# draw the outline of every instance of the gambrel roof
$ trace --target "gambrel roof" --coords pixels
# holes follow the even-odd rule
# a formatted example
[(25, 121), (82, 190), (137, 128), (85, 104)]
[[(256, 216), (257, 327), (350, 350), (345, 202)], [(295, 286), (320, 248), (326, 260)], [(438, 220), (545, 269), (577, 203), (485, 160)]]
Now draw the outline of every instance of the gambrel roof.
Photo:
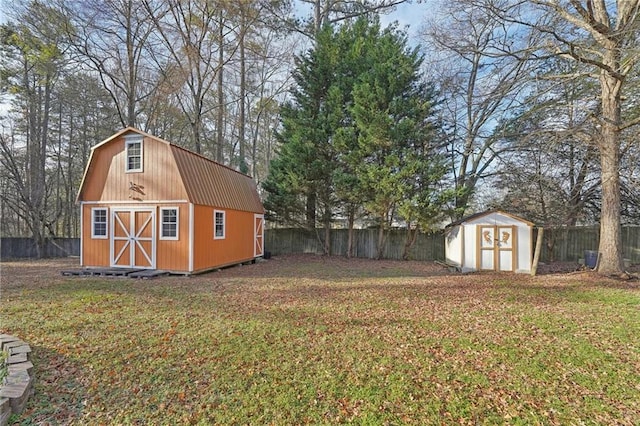
[[(170, 167), (176, 167), (188, 201), (200, 205), (259, 213), (265, 212), (258, 194), (255, 182), (251, 177), (179, 146), (131, 127), (127, 127), (96, 145), (92, 148), (90, 157), (79, 190), (77, 201), (84, 201), (90, 174), (98, 168), (96, 157), (96, 153), (107, 147), (122, 136), (127, 136), (131, 134), (138, 134), (146, 139), (150, 139), (166, 146), (170, 153), (169, 158), (175, 163)], [(157, 165), (168, 169), (168, 165)]]

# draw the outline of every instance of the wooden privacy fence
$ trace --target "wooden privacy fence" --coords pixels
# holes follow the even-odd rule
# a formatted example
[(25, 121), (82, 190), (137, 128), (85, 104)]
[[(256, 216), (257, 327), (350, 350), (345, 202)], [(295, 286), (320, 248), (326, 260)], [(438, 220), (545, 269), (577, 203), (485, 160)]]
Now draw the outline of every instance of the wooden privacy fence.
[[(269, 251), (273, 255), (296, 253), (308, 253), (323, 254), (323, 249), (316, 232), (302, 229), (290, 228), (283, 229), (266, 229), (265, 234), (265, 251)], [(442, 231), (428, 234), (420, 233), (412, 249), (410, 258), (414, 260), (429, 260), (444, 259), (444, 239)], [(363, 258), (375, 258), (377, 254), (378, 229), (356, 229), (353, 236), (354, 257)], [(406, 235), (406, 230), (390, 230), (388, 235), (383, 258), (388, 259), (402, 259)], [(348, 230), (344, 229), (333, 229), (331, 233), (331, 255), (345, 255), (347, 250)], [(319, 228), (317, 232), (320, 238), (324, 239), (324, 230)]]
[[(546, 262), (555, 261), (576, 261), (580, 258), (584, 258), (584, 250), (598, 250), (599, 240), (599, 227), (563, 227), (561, 228), (545, 228), (544, 233), (544, 244), (541, 254), (541, 260)], [(622, 244), (623, 258), (630, 259), (632, 263), (640, 263), (640, 225), (627, 225), (622, 227)]]
[[(599, 227), (563, 227), (561, 228), (545, 228), (544, 243), (541, 254), (541, 262), (562, 261), (575, 262), (584, 257), (584, 250), (597, 250), (599, 242)], [(322, 246), (315, 232), (302, 229), (286, 228), (284, 229), (269, 229), (265, 231), (265, 250), (274, 255), (296, 253), (308, 253), (323, 254)], [(429, 261), (444, 259), (444, 235), (442, 231), (419, 235), (411, 251), (411, 259)], [(376, 258), (378, 229), (354, 229), (354, 257), (367, 258)], [(622, 226), (623, 254), (624, 258), (629, 259), (634, 263), (640, 263), (640, 225)], [(402, 259), (406, 230), (391, 230), (388, 236), (383, 258), (388, 259)], [(348, 233), (346, 229), (331, 230), (331, 254), (342, 255), (346, 254)], [(324, 230), (318, 229), (319, 237), (324, 239)], [(536, 241), (536, 230), (532, 240)]]
[[(576, 262), (580, 258), (584, 258), (584, 250), (597, 250), (599, 241), (599, 227), (564, 227), (562, 228), (545, 228), (544, 243), (541, 254), (541, 261), (567, 261)], [(315, 232), (302, 229), (266, 229), (265, 234), (265, 250), (275, 255), (298, 253), (308, 253), (323, 254), (322, 246)], [(411, 252), (411, 259), (430, 261), (444, 259), (444, 233), (441, 231), (428, 234), (420, 234)], [(0, 238), (0, 259), (36, 257), (37, 250), (31, 238)], [(374, 229), (354, 230), (354, 256), (362, 258), (375, 258), (377, 251), (377, 241), (378, 231)], [(622, 226), (623, 256), (633, 263), (640, 263), (640, 226), (636, 225)], [(55, 238), (55, 244), (49, 243), (44, 252), (47, 257), (62, 257), (70, 255), (79, 255), (79, 238)], [(401, 259), (406, 235), (406, 230), (393, 230), (389, 232), (383, 258), (388, 259)], [(336, 255), (345, 255), (347, 247), (348, 231), (344, 229), (331, 230), (331, 254)], [(323, 230), (316, 230), (323, 239)], [(536, 241), (535, 230), (532, 242)]]
[[(33, 258), (37, 257), (37, 248), (35, 243), (32, 238), (22, 237), (3, 238), (0, 238), (0, 259), (25, 258)], [(80, 250), (80, 240), (77, 238), (56, 238), (52, 240), (48, 240), (41, 257), (56, 257), (79, 256)]]

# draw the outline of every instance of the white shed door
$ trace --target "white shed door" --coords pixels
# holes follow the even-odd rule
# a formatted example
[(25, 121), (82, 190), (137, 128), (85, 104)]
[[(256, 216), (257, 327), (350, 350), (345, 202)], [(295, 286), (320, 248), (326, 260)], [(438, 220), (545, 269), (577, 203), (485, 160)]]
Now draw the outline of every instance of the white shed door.
[(256, 214), (254, 217), (254, 257), (258, 257), (263, 256), (264, 248), (264, 216)]
[(155, 250), (155, 209), (141, 208), (130, 209), (126, 208), (113, 208), (111, 220), (111, 267), (132, 267), (150, 269), (155, 269), (156, 265)]
[(516, 270), (515, 261), (517, 258), (516, 231), (516, 227), (509, 225), (504, 226), (482, 225), (478, 225), (478, 243), (477, 270), (505, 271), (512, 271)]

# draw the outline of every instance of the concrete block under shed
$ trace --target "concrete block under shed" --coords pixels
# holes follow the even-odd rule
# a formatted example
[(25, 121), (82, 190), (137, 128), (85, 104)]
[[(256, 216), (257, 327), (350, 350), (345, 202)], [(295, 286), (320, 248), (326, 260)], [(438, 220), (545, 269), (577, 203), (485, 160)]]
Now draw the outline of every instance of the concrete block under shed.
[(21, 371), (25, 371), (31, 376), (32, 376), (33, 364), (30, 361), (8, 365), (8, 370), (9, 374), (15, 373)]
[(7, 426), (10, 419), (13, 414), (17, 415), (23, 412), (30, 396), (34, 393), (34, 388), (33, 365), (28, 359), (32, 349), (27, 343), (13, 336), (4, 334), (0, 334), (0, 347), (9, 354), (4, 362), (7, 368), (8, 375), (0, 386), (0, 426)]
[(24, 344), (18, 346), (10, 347), (8, 349), (9, 354), (11, 355), (22, 354), (20, 353), (28, 354), (32, 352), (31, 348), (28, 344), (24, 343)]
[(7, 363), (8, 365), (26, 362), (28, 361), (27, 354), (28, 353), (19, 353), (14, 355), (10, 355), (7, 359)]

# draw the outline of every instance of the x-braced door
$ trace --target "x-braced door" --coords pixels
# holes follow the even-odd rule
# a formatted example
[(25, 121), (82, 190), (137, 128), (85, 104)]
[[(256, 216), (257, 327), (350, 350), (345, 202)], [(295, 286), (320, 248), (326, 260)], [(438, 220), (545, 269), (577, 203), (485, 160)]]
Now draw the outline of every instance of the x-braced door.
[(516, 241), (516, 227), (508, 225), (499, 226), (487, 225), (478, 225), (478, 246), (477, 269), (482, 270), (505, 271), (514, 271), (516, 268), (517, 250)]
[(258, 257), (263, 256), (264, 244), (264, 216), (256, 214), (254, 217), (254, 257)]
[(155, 209), (138, 209), (112, 208), (111, 245), (111, 266), (116, 267), (130, 267), (151, 269), (155, 269), (156, 265), (155, 250)]

